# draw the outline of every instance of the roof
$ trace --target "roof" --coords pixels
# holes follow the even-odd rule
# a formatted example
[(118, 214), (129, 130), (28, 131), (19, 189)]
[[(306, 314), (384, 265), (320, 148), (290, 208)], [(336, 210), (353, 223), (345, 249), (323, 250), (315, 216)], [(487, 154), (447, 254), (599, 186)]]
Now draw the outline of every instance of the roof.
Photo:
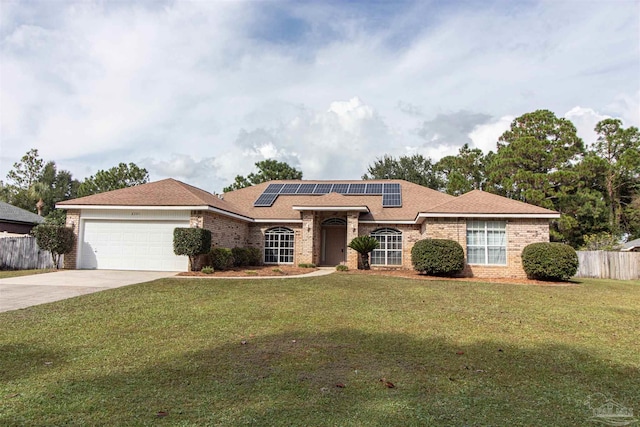
[(628, 242), (624, 244), (620, 250), (623, 251), (632, 251), (635, 249), (640, 248), (640, 238)]
[(44, 218), (36, 214), (1, 201), (0, 202), (0, 221), (5, 222), (17, 223), (26, 224), (39, 224), (44, 222)]
[(58, 203), (57, 207), (83, 209), (124, 208), (131, 207), (162, 208), (209, 209), (250, 221), (267, 222), (271, 220), (284, 221), (301, 221), (300, 211), (311, 210), (352, 210), (361, 212), (360, 222), (415, 223), (429, 217), (487, 217), (491, 216), (553, 218), (560, 217), (558, 212), (477, 190), (456, 197), (403, 180), (367, 180), (366, 183), (397, 183), (401, 186), (402, 205), (397, 207), (383, 207), (383, 197), (378, 194), (344, 194), (334, 193), (313, 195), (307, 194), (279, 194), (271, 206), (253, 206), (257, 199), (270, 184), (307, 184), (364, 183), (359, 180), (280, 180), (267, 182), (226, 193), (221, 197), (173, 179), (165, 179), (160, 181), (88, 196)]
[(466, 216), (481, 215), (534, 216), (555, 218), (560, 216), (558, 212), (526, 203), (479, 190), (473, 190), (471, 191), (430, 209), (423, 211), (425, 217), (434, 216)]
[(402, 193), (402, 207), (382, 207), (382, 195), (343, 195), (335, 193), (324, 195), (298, 195), (280, 194), (272, 205), (268, 207), (255, 207), (254, 203), (257, 199), (270, 184), (303, 183), (307, 184), (350, 183), (364, 183), (360, 180), (277, 180), (263, 183), (230, 192), (224, 194), (224, 200), (235, 206), (242, 207), (243, 212), (247, 215), (258, 220), (279, 219), (300, 220), (300, 210), (293, 207), (305, 207), (329, 206), (337, 204), (339, 206), (368, 207), (369, 213), (363, 213), (360, 217), (360, 221), (414, 221), (418, 213), (447, 201), (456, 199), (455, 197), (435, 190), (402, 180), (367, 180), (366, 183), (397, 183), (401, 185)]

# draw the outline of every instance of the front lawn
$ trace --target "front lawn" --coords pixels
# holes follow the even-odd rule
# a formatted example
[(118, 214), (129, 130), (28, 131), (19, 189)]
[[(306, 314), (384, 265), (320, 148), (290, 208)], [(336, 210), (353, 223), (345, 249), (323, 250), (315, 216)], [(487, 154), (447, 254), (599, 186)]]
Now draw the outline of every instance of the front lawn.
[(126, 425), (387, 426), (464, 425), (557, 426), (588, 425), (592, 407), (609, 397), (639, 414), (640, 372), (637, 335), (640, 328), (640, 281), (626, 282), (583, 280), (575, 286), (555, 287), (418, 280), (338, 273), (328, 276), (299, 279), (243, 280), (163, 279), (7, 313), (0, 313), (0, 425)]

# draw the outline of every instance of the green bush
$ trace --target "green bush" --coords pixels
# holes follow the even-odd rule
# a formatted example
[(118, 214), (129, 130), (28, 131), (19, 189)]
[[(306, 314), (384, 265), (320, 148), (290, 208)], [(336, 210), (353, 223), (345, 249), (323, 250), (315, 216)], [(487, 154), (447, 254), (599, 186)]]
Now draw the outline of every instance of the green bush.
[(234, 260), (234, 266), (238, 267), (242, 267), (250, 265), (249, 262), (249, 252), (248, 248), (235, 247), (231, 250)]
[(347, 271), (349, 270), (348, 266), (341, 264), (339, 265), (337, 265), (336, 268), (337, 271)]
[(316, 265), (312, 263), (301, 263), (297, 265), (299, 266), (297, 267), (304, 268), (316, 268)]
[(210, 260), (212, 265), (215, 270), (222, 271), (231, 269), (234, 265), (234, 260), (232, 250), (227, 248), (212, 248), (210, 254)]
[(201, 271), (202, 273), (207, 274), (213, 274), (215, 270), (214, 269), (214, 268), (210, 266), (206, 266), (201, 269)]
[(208, 230), (200, 228), (174, 228), (174, 235), (173, 243), (174, 247), (174, 253), (177, 255), (185, 255), (189, 257), (192, 272), (196, 270), (196, 256), (209, 253), (211, 246), (211, 232)]
[(75, 236), (72, 228), (69, 228), (64, 226), (44, 223), (34, 227), (31, 232), (35, 237), (39, 248), (51, 252), (56, 269), (59, 268), (60, 255), (68, 253), (72, 251), (75, 243)]
[(549, 281), (564, 281), (576, 274), (579, 263), (576, 251), (569, 245), (558, 243), (543, 242), (541, 243), (532, 243), (525, 247), (521, 255), (524, 269), (528, 278)]
[(250, 248), (246, 248), (247, 254), (247, 265), (252, 266), (257, 266), (262, 265), (263, 257), (263, 253), (261, 249), (253, 247), (248, 247)]
[(411, 251), (411, 258), (414, 269), (427, 275), (446, 276), (453, 276), (460, 272), (464, 269), (465, 262), (464, 251), (460, 244), (452, 240), (440, 239), (426, 239), (416, 242)]

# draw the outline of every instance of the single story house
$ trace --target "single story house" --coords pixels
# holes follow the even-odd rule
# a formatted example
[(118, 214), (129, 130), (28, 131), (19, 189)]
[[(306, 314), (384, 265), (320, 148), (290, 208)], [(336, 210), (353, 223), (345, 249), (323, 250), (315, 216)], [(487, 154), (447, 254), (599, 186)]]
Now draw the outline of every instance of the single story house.
[(370, 255), (373, 268), (411, 268), (411, 249), (416, 241), (427, 238), (455, 239), (464, 248), (467, 264), (465, 275), (481, 277), (524, 277), (520, 254), (528, 243), (549, 241), (549, 220), (560, 217), (557, 212), (477, 190), (456, 197), (402, 180), (336, 181), (271, 181), (220, 195), (216, 195), (173, 179), (165, 180), (61, 202), (56, 206), (67, 210), (67, 225), (74, 228), (78, 243), (74, 252), (65, 257), (65, 268), (165, 270), (187, 271), (188, 258), (173, 254), (173, 230), (177, 227), (201, 227), (212, 231), (212, 245), (220, 247), (256, 247), (262, 249), (265, 263), (288, 264), (312, 263), (323, 266), (347, 265), (351, 269), (358, 268), (358, 254), (346, 245), (356, 236), (371, 235), (380, 241), (380, 247)]
[(28, 234), (34, 226), (44, 222), (44, 218), (36, 214), (9, 204), (5, 202), (0, 201), (0, 237), (2, 233), (19, 234)]

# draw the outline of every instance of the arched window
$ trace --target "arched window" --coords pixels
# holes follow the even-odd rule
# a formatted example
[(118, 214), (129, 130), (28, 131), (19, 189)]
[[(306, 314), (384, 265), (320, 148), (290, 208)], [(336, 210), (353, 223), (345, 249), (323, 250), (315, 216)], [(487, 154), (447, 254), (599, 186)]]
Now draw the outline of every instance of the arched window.
[(265, 233), (264, 256), (264, 262), (268, 264), (293, 263), (294, 259), (294, 233), (291, 229), (283, 227), (270, 228)]
[(371, 236), (378, 240), (380, 244), (378, 249), (374, 250), (371, 255), (371, 264), (376, 265), (402, 265), (402, 232), (398, 230), (389, 228), (377, 229), (371, 233)]

